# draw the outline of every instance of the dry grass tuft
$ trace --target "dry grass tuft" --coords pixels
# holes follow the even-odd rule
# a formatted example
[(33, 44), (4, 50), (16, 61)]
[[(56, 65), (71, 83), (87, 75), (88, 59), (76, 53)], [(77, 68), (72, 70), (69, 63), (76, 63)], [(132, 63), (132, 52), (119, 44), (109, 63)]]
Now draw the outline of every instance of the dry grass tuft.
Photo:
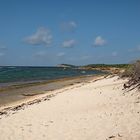
[(121, 77), (128, 77), (129, 79), (129, 80), (125, 85), (124, 83), (124, 88), (128, 88), (134, 86), (134, 87), (138, 87), (140, 90), (140, 60), (137, 60), (136, 62), (132, 64), (122, 73)]

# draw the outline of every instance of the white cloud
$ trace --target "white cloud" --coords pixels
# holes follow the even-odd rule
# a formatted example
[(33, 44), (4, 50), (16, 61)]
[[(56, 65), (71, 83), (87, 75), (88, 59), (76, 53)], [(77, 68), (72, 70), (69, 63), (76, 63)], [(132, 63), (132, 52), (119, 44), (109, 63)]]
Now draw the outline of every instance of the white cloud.
[(6, 54), (1, 52), (0, 53), (0, 57), (4, 56)]
[(119, 54), (115, 51), (116, 52), (112, 52), (112, 56), (115, 57)]
[(74, 47), (76, 44), (76, 40), (72, 39), (70, 40), (66, 40), (62, 43), (62, 47), (69, 48)]
[(73, 27), (71, 28), (76, 28), (77, 26), (76, 22), (74, 21), (70, 21), (69, 24), (69, 26)]
[(49, 29), (42, 27), (40, 27), (36, 32), (35, 34), (34, 32), (34, 34), (30, 36), (25, 39), (25, 42), (32, 45), (40, 45), (47, 46), (51, 45), (53, 37)]
[(108, 42), (100, 36), (97, 36), (95, 39), (94, 44), (92, 44), (96, 47), (97, 46), (102, 46), (106, 44)]
[(61, 52), (57, 54), (57, 57), (61, 57), (65, 56), (65, 53), (63, 52)]
[(64, 31), (74, 31), (77, 27), (77, 25), (75, 21), (69, 21), (67, 22), (63, 22), (61, 25), (61, 30)]

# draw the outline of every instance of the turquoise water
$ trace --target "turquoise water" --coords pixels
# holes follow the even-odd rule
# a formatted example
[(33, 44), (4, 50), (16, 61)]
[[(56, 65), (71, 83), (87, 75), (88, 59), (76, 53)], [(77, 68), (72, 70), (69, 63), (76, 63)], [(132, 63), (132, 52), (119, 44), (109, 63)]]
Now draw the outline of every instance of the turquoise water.
[(78, 76), (87, 75), (91, 75), (96, 74), (94, 75), (100, 74), (103, 72), (92, 70), (83, 70), (77, 69), (65, 68), (67, 69), (56, 67), (0, 67), (0, 83), (17, 82), (31, 81), (38, 80), (49, 80), (61, 78), (67, 77)]

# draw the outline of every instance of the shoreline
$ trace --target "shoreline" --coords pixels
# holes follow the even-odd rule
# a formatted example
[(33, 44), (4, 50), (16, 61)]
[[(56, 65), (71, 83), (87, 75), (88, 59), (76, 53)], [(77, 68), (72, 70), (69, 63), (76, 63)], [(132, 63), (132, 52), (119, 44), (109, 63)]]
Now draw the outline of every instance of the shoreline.
[[(24, 87), (21, 84), (21, 87), (17, 88), (16, 87), (11, 89), (11, 87), (9, 90), (9, 88), (0, 93), (1, 100), (0, 109), (1, 110), (3, 110), (5, 108), (9, 108), (11, 106), (20, 106), (20, 104), (24, 104), (24, 103), (29, 101), (29, 102), (45, 95), (50, 95), (52, 91), (56, 91), (60, 89), (60, 90), (64, 88), (69, 88), (69, 87), (74, 85), (88, 82), (92, 80), (97, 79), (101, 77), (103, 77), (106, 75), (92, 75), (88, 76), (80, 76), (67, 78), (63, 78), (49, 81), (43, 81), (43, 82), (31, 85), (28, 85)], [(20, 98), (16, 97), (19, 96), (20, 96)], [(11, 98), (14, 98), (12, 101)]]
[(4, 83), (0, 83), (0, 92), (3, 91), (14, 89), (23, 88), (40, 85), (45, 84), (56, 82), (66, 80), (71, 80), (79, 78), (83, 78), (88, 77), (98, 76), (107, 75), (106, 73), (101, 73), (103, 74), (98, 74), (86, 75), (76, 76), (66, 77), (53, 79), (47, 80), (40, 80), (30, 81), (16, 82)]

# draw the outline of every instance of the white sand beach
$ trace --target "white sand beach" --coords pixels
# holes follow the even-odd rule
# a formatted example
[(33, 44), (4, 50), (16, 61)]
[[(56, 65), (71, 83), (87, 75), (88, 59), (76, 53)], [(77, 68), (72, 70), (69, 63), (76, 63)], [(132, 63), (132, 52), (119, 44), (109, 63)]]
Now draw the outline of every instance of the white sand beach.
[(7, 115), (2, 115), (0, 121), (0, 140), (140, 140), (140, 91), (134, 90), (127, 92), (123, 90), (123, 85), (126, 80), (118, 79), (118, 75), (114, 77), (106, 78), (96, 81), (90, 81), (87, 83), (81, 83), (70, 86), (59, 90), (49, 92), (54, 95), (50, 100), (43, 101), (39, 103), (27, 106), (20, 110), (11, 112)]

